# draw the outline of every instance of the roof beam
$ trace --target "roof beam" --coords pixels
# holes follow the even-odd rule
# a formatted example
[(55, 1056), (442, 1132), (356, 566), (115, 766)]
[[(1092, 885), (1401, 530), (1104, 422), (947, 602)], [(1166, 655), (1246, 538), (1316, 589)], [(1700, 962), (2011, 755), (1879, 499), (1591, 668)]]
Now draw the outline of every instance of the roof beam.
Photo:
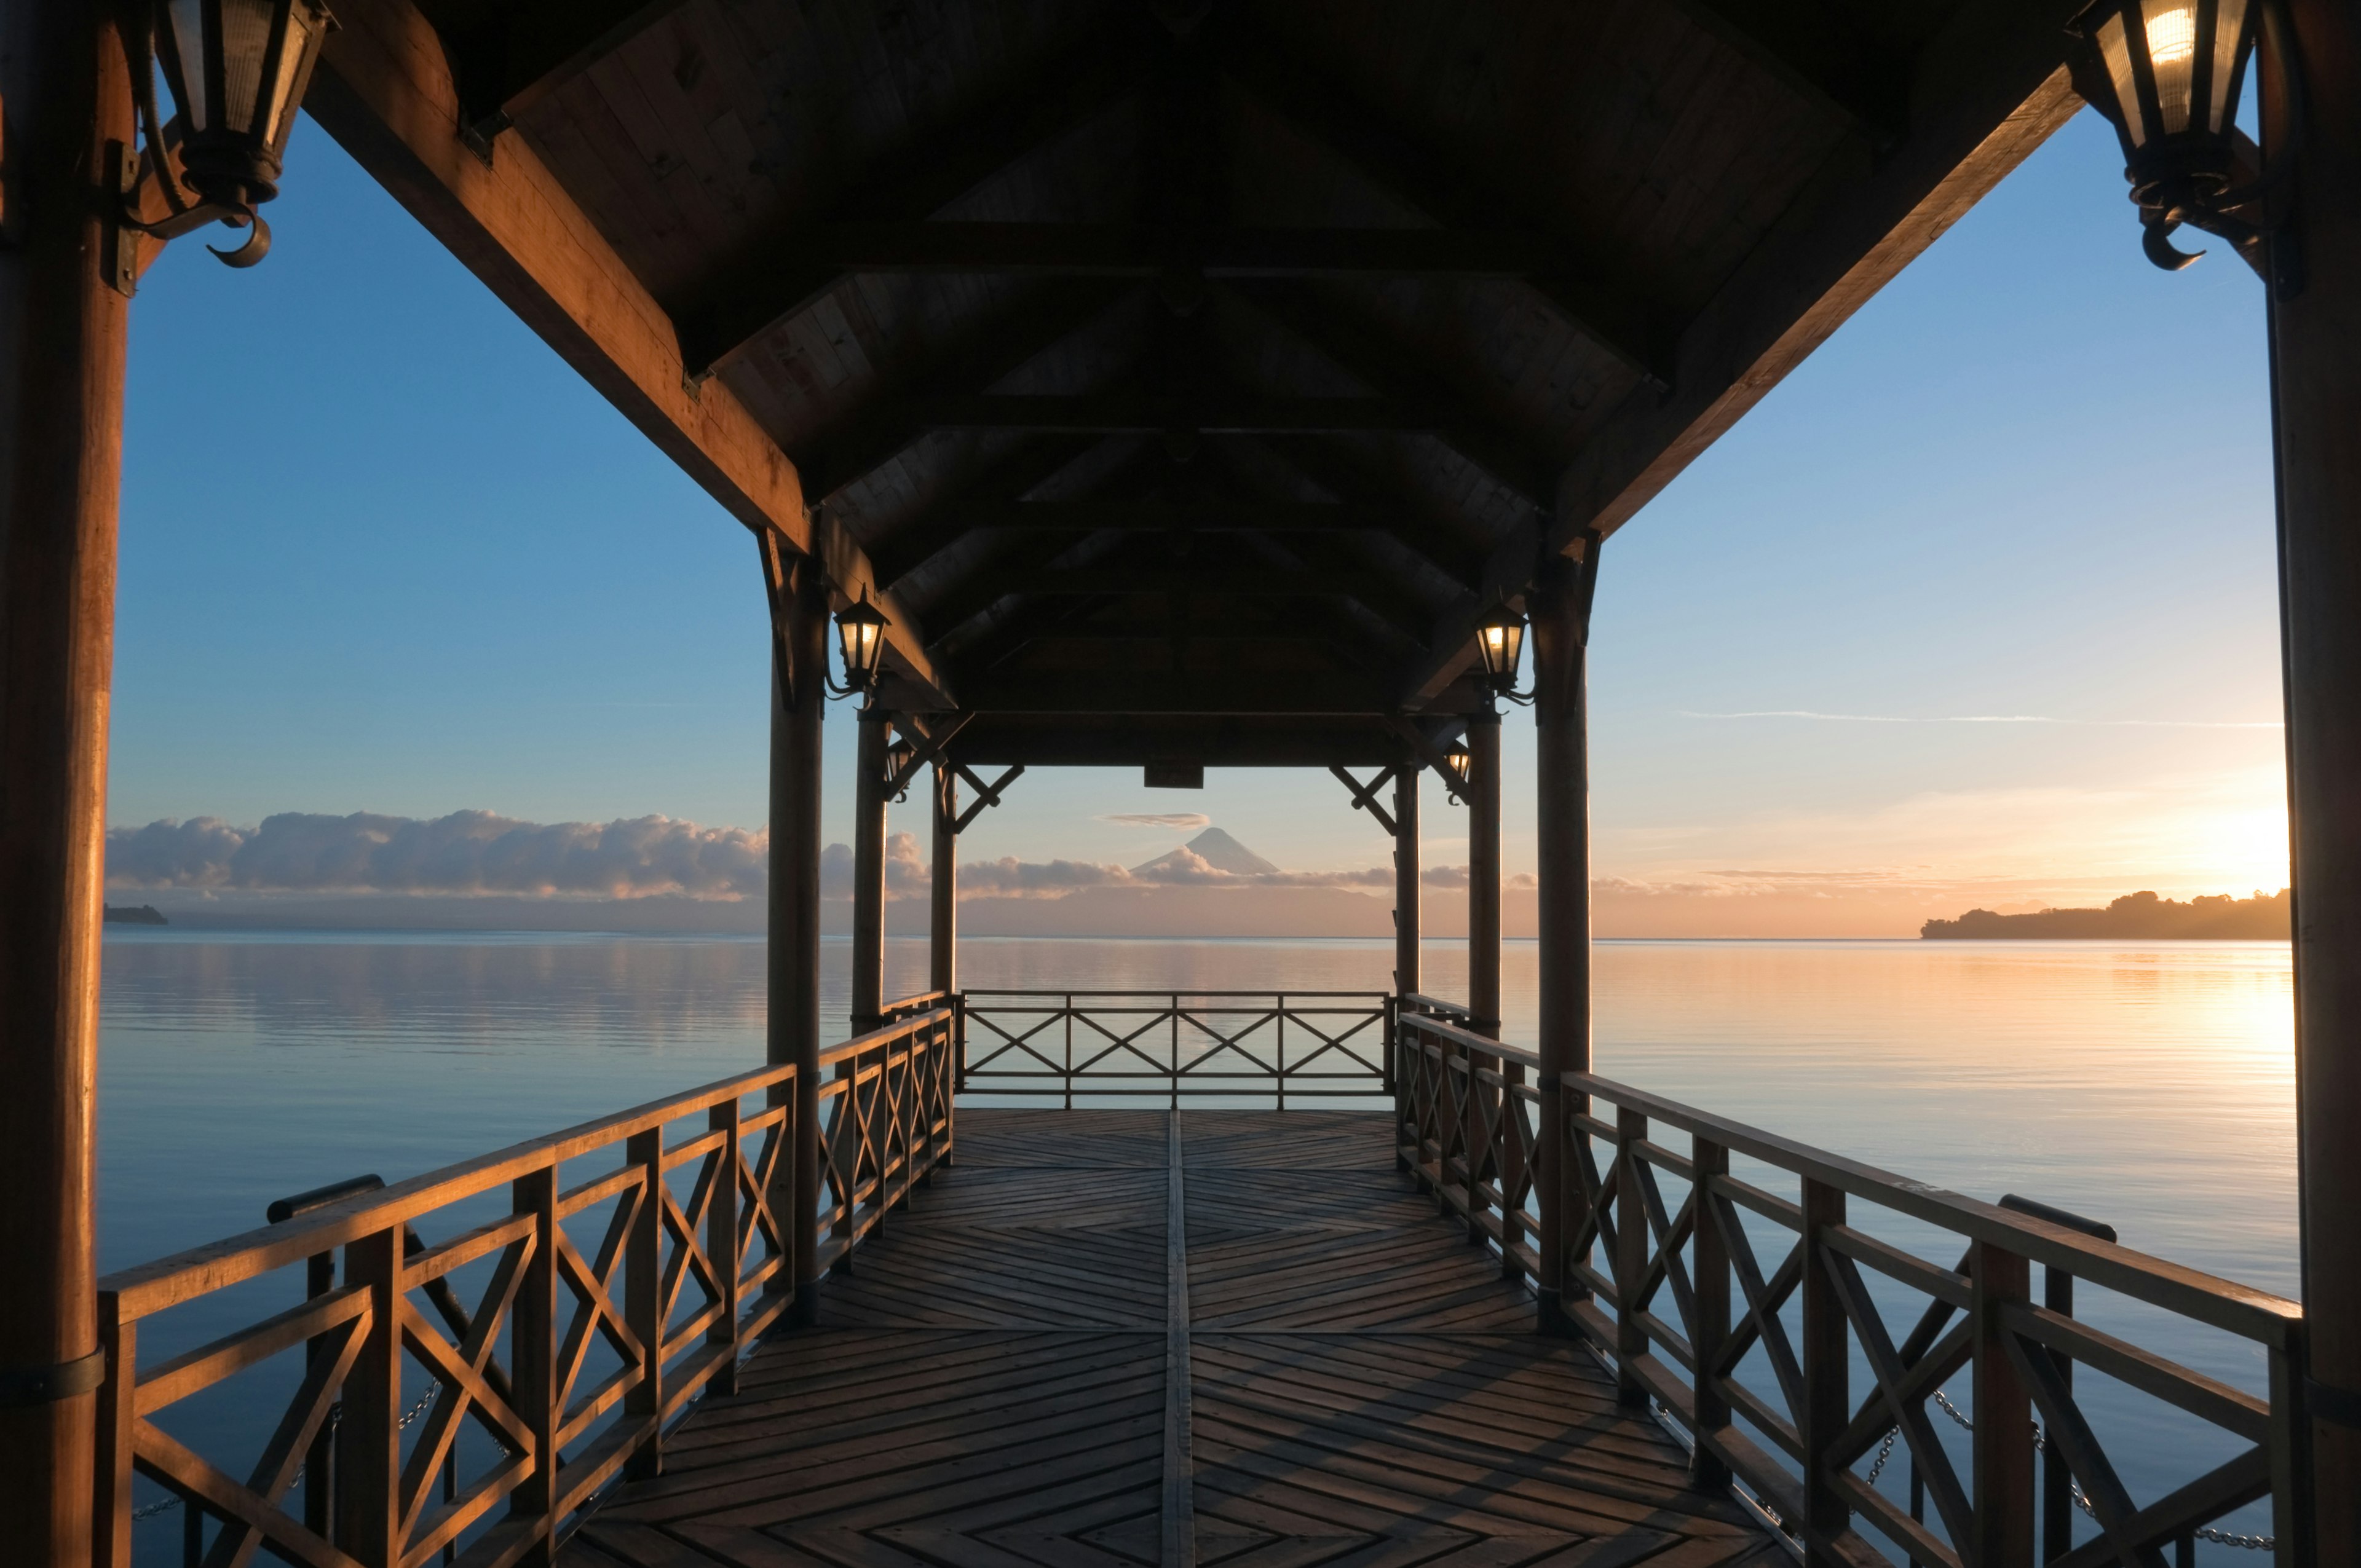
[[(511, 310), (714, 499), (752, 531), (770, 531), (800, 554), (819, 555), (840, 592), (869, 580), (868, 564), (850, 540), (816, 537), (796, 467), (724, 386), (690, 389), (670, 323), (657, 303), (529, 148), (515, 141), (489, 167), (459, 138), (460, 104), (440, 38), (411, 0), (337, 0), (338, 29), (331, 35), (304, 104), (340, 146)], [(944, 709), (958, 707), (929, 659), (916, 619), (904, 613), (888, 639), (896, 663)]]
[[(1232, 7), (1220, 15), (1223, 68), (1262, 104), (1340, 158), (1399, 204), (1446, 229), (1495, 231), (1532, 227), (1488, 191), (1475, 171), (1382, 120), (1322, 72), (1285, 55)], [(1671, 331), (1640, 288), (1584, 251), (1571, 236), (1553, 235), (1533, 241), (1547, 259), (1520, 278), (1572, 328), (1634, 371), (1660, 385), (1669, 381)]]
[[(1051, 223), (918, 221), (896, 223), (834, 223), (809, 226), (775, 263), (782, 269), (851, 274), (944, 273), (1160, 279), (1173, 266), (1177, 241), (1170, 234), (1141, 225)], [(1554, 263), (1553, 247), (1532, 235), (1517, 231), (1368, 227), (1361, 228), (1238, 228), (1193, 231), (1177, 245), (1191, 266), (1209, 278), (1336, 278), (1425, 276), (1521, 279), (1545, 274)]]
[[(1267, 282), (1232, 291), (1254, 310), (1280, 324), (1341, 369), (1383, 397), (1411, 407), (1454, 407), (1466, 401), (1417, 368), (1398, 345), (1387, 341), (1389, 334), (1346, 314), (1301, 283)], [(1535, 507), (1546, 507), (1553, 493), (1557, 464), (1533, 442), (1500, 429), (1480, 416), (1461, 412), (1432, 427), (1430, 433)]]
[(455, 8), (445, 0), (428, 8), (445, 41), (458, 95), (460, 136), (482, 159), (491, 159), (494, 138), (537, 101), (680, 7), (685, 0), (523, 0), (471, 7), (465, 16), (448, 15)]
[(992, 395), (946, 396), (916, 400), (909, 405), (914, 418), (930, 428), (1156, 435), (1178, 430), (1211, 434), (1381, 433), (1433, 433), (1453, 425), (1451, 411), (1436, 405), (1390, 398), (1303, 398), (1211, 395), (1182, 399), (1156, 395), (1106, 393), (1074, 396)]
[[(865, 172), (828, 219), (847, 224), (924, 220), (1010, 168), (1067, 137), (1138, 90), (1147, 68), (1141, 50), (1114, 47), (1103, 30), (1094, 32), (1007, 93)], [(818, 214), (785, 215), (724, 261), (675, 306), (692, 373), (704, 376), (779, 321), (792, 317), (837, 287), (847, 270), (826, 257), (807, 257), (800, 248)]]
[(1405, 496), (1397, 480), (1367, 472), (1349, 448), (1332, 443), (1285, 438), (1267, 441), (1241, 440), (1228, 444), (1257, 451), (1346, 506), (1390, 520), (1387, 529), (1406, 547), (1433, 566), (1444, 577), (1472, 593), (1479, 582), (1485, 550), (1456, 521), (1434, 508), (1420, 510), (1416, 499)]
[(1488, 564), (1479, 600), (1445, 615), (1403, 696), (1412, 708), (1435, 699), (1473, 660), (1474, 620), (1492, 592), (1521, 598), (1544, 553), (1572, 554), (1588, 529), (1609, 534), (1635, 513), (2081, 107), (2063, 68), (2064, 31), (2075, 0), (1971, 0), (1924, 46), (1909, 76), (1912, 135), (1879, 158), (1857, 141), (1832, 158), (1684, 334), (1671, 396), (1635, 392), (1605, 419), (1559, 478), (1549, 524), (1529, 541), (1510, 540)]
[(1369, 574), (1349, 574), (1323, 562), (1319, 567), (1256, 565), (1208, 570), (1164, 563), (1137, 564), (983, 574), (961, 587), (962, 601), (971, 594), (986, 604), (1012, 596), (1060, 597), (1165, 597), (1169, 595), (1208, 596), (1225, 599), (1338, 597), (1352, 598), (1414, 642), (1427, 633), (1430, 619), (1400, 588), (1373, 579)]
[(926, 435), (932, 427), (919, 415), (913, 399), (918, 392), (980, 394), (1104, 314), (1132, 291), (1126, 285), (1094, 282), (1050, 290), (920, 364), (889, 374), (885, 384), (848, 418), (795, 444), (794, 454), (808, 493), (823, 501), (886, 464)]
[(1044, 484), (1101, 444), (1101, 437), (1074, 436), (1027, 444), (994, 464), (974, 480), (899, 524), (874, 548), (872, 555), (881, 581), (893, 586), (920, 569), (971, 532), (972, 508), (1005, 505)]
[(2063, 69), (2066, 22), (2074, 0), (1976, 0), (1960, 7), (1923, 49), (1910, 79), (1913, 135), (1881, 159), (1858, 147), (1832, 159), (1684, 334), (1674, 395), (1627, 397), (1559, 477), (1548, 547), (1563, 553), (1589, 527), (1609, 533), (1629, 519), (2082, 106)]
[(1389, 696), (1382, 682), (1362, 672), (1307, 670), (1242, 675), (1126, 671), (1104, 674), (1005, 670), (964, 677), (973, 690), (971, 707), (992, 714), (1248, 715), (1328, 714), (1371, 716), (1383, 713)]

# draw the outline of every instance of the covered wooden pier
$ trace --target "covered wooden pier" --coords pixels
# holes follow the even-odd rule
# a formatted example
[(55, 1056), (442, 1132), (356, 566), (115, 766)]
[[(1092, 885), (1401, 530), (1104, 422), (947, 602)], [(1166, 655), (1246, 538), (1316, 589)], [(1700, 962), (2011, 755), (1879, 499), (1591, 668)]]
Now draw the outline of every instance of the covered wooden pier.
[[(25, 0), (0, 31), (0, 1533), (39, 1568), (138, 1562), (136, 1486), (170, 1492), (192, 1561), (358, 1565), (752, 1562), (1397, 1561), (1754, 1563), (1786, 1541), (1812, 1563), (2158, 1563), (2231, 1509), (2268, 1497), (2279, 1563), (2361, 1562), (2361, 30), (2337, 0), (2257, 0), (2268, 235), (2240, 247), (2270, 279), (2295, 848), (2304, 1309), (1590, 1076), (1585, 646), (1607, 538), (2105, 82), (2067, 69), (2079, 0), (339, 0), (303, 107), (422, 224), (752, 532), (773, 627), (769, 1062), (754, 1072), (100, 1281), (93, 1270), (92, 1145), (115, 499), (128, 296), (180, 214), (162, 195), (197, 143), (137, 114), (153, 8), (126, 0)], [(1212, 766), (1323, 767), (1396, 837), (1398, 964), (1354, 1058), (1281, 1062), (1240, 1041), (1239, 1002), (1173, 1004), (1172, 1051), (1105, 1079), (1139, 1043), (1111, 1004), (1075, 1007), (1117, 1043), (1106, 1061), (1037, 1060), (1065, 1097), (1161, 1096), (1137, 1126), (978, 1108), (982, 1006), (958, 985), (954, 875), (959, 831), (1031, 768), (1121, 765), (1183, 788)], [(907, 1453), (1001, 1463), (1005, 1431), (931, 1341), (1057, 1332), (1081, 1396), (1059, 1412), (1125, 1482), (1030, 1534), (981, 1500), (833, 1525), (914, 1476), (841, 1466), (843, 1494), (807, 1498), (812, 1446)], [(1499, 1039), (1499, 711), (1478, 647), (1505, 610), (1530, 620), (1543, 966), (1538, 1039)], [(820, 1037), (818, 905), (830, 617), (877, 611), (883, 648), (858, 720), (854, 1040)], [(2227, 1433), (2220, 1463), (2159, 1494), (2135, 1496), (2073, 1400), (2080, 1363)], [(885, 802), (921, 780), (933, 803), (935, 970), (928, 996), (889, 1000), (882, 981)], [(1417, 846), (1426, 783), (1467, 810), (1470, 994), (1421, 996)], [(2231, 1389), (2073, 1320), (2077, 1277), (2253, 1344), (2268, 1393)], [(233, 1472), (171, 1430), (180, 1400), (291, 1359), (283, 1420)], [(143, 1358), (173, 1310), (280, 1280), (280, 1305), (228, 1339)], [(1955, 1462), (1927, 1412), (1954, 1374), (1972, 1384), (1973, 1452)], [(1872, 1210), (1933, 1229), (1954, 1257), (1912, 1255), (1859, 1227)], [(1916, 1467), (1908, 1506), (1871, 1478), (1888, 1430)], [(1398, 1318), (1340, 1310), (1399, 1263)], [(1254, 1129), (1314, 1163), (1269, 1183)], [(1290, 1277), (1332, 1310), (1327, 1329), (1290, 1314)], [(1924, 1301), (1916, 1330), (1887, 1331), (1896, 1287)], [(1194, 1010), (1219, 1043), (1184, 1054), (1178, 1015)], [(1369, 1108), (1315, 1136), (1323, 1095)]]

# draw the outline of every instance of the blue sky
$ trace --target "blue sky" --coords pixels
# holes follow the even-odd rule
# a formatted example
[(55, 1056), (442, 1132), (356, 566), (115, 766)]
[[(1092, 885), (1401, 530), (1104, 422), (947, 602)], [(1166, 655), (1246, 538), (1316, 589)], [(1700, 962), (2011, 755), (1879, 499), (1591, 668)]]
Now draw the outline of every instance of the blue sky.
[[(1638, 898), (1818, 898), (1830, 930), (1975, 901), (2008, 908), (2147, 886), (2176, 894), (2280, 886), (2285, 857), (2261, 288), (2224, 249), (2175, 276), (2143, 261), (2111, 133), (2087, 110), (1861, 313), (1608, 546), (1593, 641), (1597, 872)], [(267, 265), (234, 273), (183, 241), (152, 269), (135, 305), (126, 428), (110, 820), (367, 810), (423, 817), (470, 806), (544, 823), (662, 814), (718, 827), (762, 825), (766, 696), (762, 598), (750, 539), (511, 317), (307, 121), (297, 132)], [(1036, 772), (972, 835), (969, 854), (1143, 861), (1186, 835), (1103, 821), (1118, 813), (1199, 811), (1291, 870), (1375, 864), (1389, 846), (1323, 773), (1216, 772), (1202, 794), (1142, 790), (1134, 773)], [(1530, 728), (1510, 713), (1507, 867), (1531, 866)], [(831, 713), (831, 837), (842, 837), (852, 725)], [(1464, 859), (1456, 817), (1430, 794), (1429, 861)]]

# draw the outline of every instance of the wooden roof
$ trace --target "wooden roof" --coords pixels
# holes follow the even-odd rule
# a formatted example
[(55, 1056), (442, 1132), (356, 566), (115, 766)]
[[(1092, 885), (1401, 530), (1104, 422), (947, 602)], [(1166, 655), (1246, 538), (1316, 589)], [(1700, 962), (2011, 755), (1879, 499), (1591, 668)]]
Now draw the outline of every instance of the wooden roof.
[(973, 714), (957, 750), (979, 761), (1371, 762), (1399, 756), (1403, 718), (1433, 727), (1480, 700), (1466, 678), (1473, 621), (1496, 597), (1520, 598), (1543, 559), (1614, 529), (2078, 106), (2060, 68), (2070, 0), (336, 0), (340, 23), (308, 106), (350, 151), (743, 522), (821, 562), (840, 596), (872, 591), (893, 617), (891, 703)]

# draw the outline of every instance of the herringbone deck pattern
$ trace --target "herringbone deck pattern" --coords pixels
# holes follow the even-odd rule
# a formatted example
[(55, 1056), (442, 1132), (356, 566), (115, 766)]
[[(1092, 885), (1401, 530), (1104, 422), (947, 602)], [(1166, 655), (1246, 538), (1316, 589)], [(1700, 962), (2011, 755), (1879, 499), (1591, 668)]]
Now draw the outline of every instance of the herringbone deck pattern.
[[(664, 1475), (621, 1487), (567, 1547), (565, 1568), (1157, 1568), (1160, 1555), (1166, 1399), (1168, 1133), (1164, 1113), (961, 1110), (958, 1161), (825, 1287), (819, 1327), (778, 1338), (751, 1360), (736, 1396), (712, 1398), (667, 1443)], [(1575, 1347), (1532, 1333), (1532, 1298), (1394, 1172), (1387, 1119), (1353, 1113), (1181, 1112), (1197, 1563), (1234, 1568), (1773, 1568), (1784, 1555), (1730, 1502), (1687, 1490), (1681, 1453), (1654, 1426), (1619, 1409), (1598, 1365)]]

